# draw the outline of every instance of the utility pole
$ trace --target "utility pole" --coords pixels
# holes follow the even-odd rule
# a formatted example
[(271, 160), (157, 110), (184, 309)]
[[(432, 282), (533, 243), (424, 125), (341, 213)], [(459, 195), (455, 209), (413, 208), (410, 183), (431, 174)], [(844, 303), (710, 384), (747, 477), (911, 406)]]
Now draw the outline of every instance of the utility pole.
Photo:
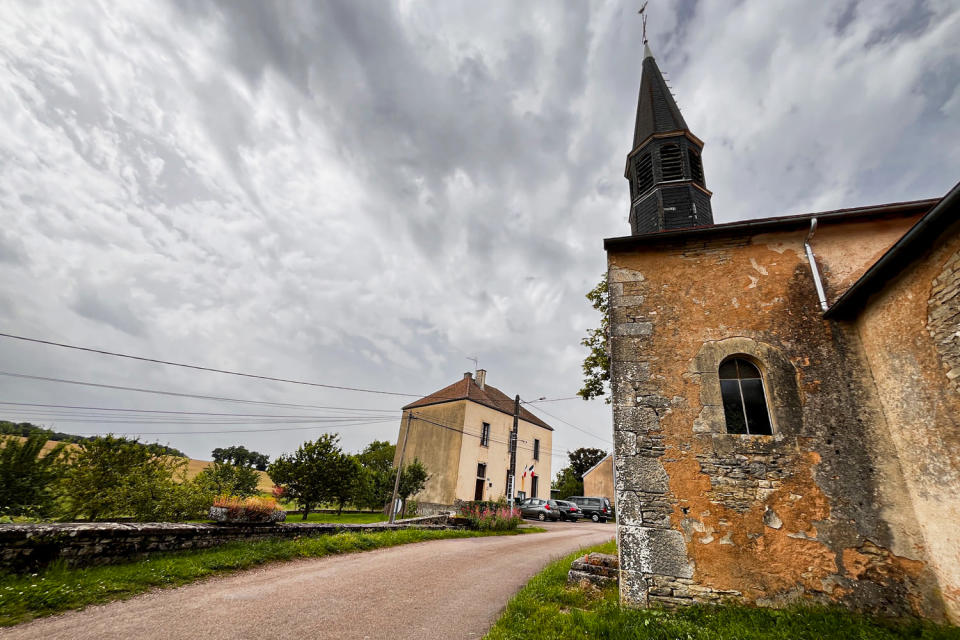
[(396, 505), (398, 497), (398, 493), (406, 446), (413, 418), (412, 412), (408, 412), (407, 417), (407, 423), (402, 445), (401, 452), (397, 469), (390, 507), (390, 511), (389, 524), (395, 523)]
[(520, 404), (520, 396), (516, 394), (513, 418), (513, 427), (510, 436), (510, 459), (508, 489), (510, 490), (509, 501), (511, 509), (513, 508), (515, 496), (515, 482), (516, 460)]

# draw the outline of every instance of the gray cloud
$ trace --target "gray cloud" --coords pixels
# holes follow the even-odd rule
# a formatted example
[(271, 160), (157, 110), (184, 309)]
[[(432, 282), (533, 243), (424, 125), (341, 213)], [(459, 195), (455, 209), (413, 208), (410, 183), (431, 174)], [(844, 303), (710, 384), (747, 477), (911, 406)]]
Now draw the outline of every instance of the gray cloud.
[[(304, 2), (182, 2), (111, 6), (109, 21), (97, 5), (50, 3), (41, 13), (29, 2), (13, 6), (0, 30), (0, 77), (9, 89), (0, 100), (0, 297), (6, 330), (221, 367), (363, 387), (426, 393), (452, 382), (479, 356), (492, 384), (527, 397), (572, 395), (579, 386), (580, 336), (598, 321), (583, 296), (604, 269), (602, 237), (627, 234), (627, 186), (622, 177), (640, 80), (640, 25), (634, 9), (618, 4)], [(841, 7), (788, 1), (727, 4), (654, 0), (650, 8), (650, 42), (695, 133), (706, 141), (705, 169), (718, 221), (942, 195), (955, 181), (960, 149), (943, 143), (960, 135), (960, 14), (949, 0), (850, 2)], [(316, 391), (119, 362), (0, 342), (0, 358), (32, 373), (294, 402), (397, 409), (403, 398)], [(125, 406), (211, 409), (203, 403), (20, 381), (8, 388), (20, 398)], [(316, 431), (238, 436), (169, 436), (170, 442), (200, 457), (231, 439), (278, 454)], [(610, 439), (609, 407), (573, 401), (547, 409)], [(393, 424), (343, 430), (348, 449), (397, 433)], [(604, 443), (558, 425), (556, 450)]]

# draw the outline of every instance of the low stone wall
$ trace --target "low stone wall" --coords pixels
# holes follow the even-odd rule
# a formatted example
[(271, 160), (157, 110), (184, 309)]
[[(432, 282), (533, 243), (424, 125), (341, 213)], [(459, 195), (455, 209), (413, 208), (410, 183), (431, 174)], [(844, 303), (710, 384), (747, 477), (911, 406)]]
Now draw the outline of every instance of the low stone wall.
[(176, 523), (69, 523), (0, 525), (0, 571), (23, 572), (34, 571), (61, 560), (68, 566), (81, 566), (112, 563), (146, 556), (155, 553), (206, 548), (232, 542), (335, 534), (346, 531), (377, 531), (414, 528), (435, 529), (455, 528), (445, 516), (429, 516), (398, 521), (394, 524), (380, 523), (351, 525), (303, 522), (240, 525)]

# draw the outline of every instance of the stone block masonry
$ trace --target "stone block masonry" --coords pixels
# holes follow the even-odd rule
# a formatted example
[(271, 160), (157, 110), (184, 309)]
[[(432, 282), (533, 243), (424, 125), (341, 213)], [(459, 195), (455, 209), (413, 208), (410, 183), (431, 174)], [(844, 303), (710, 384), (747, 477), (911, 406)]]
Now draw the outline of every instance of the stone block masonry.
[(329, 535), (344, 532), (370, 532), (416, 528), (439, 529), (455, 528), (446, 515), (415, 518), (392, 524), (382, 523), (355, 525), (302, 522), (298, 523), (232, 525), (180, 523), (72, 523), (0, 525), (0, 570), (14, 572), (35, 571), (59, 560), (71, 567), (105, 564), (140, 558), (156, 553), (208, 548), (228, 543), (264, 540), (272, 538), (291, 539), (303, 536)]
[[(872, 376), (860, 328), (849, 322), (823, 321), (802, 247), (804, 232), (792, 231), (761, 236), (720, 237), (689, 242), (679, 239), (609, 252), (610, 355), (621, 602), (638, 606), (675, 606), (731, 600), (762, 605), (777, 605), (792, 601), (834, 603), (874, 613), (945, 618), (944, 598), (925, 548), (933, 548), (917, 524), (916, 501), (901, 466), (914, 460), (928, 462), (914, 477), (935, 470), (948, 486), (957, 478), (949, 455), (929, 456), (923, 447), (905, 446), (890, 434), (899, 425), (910, 425), (910, 437), (918, 433), (919, 419), (887, 420), (888, 407), (914, 407), (909, 401), (888, 402), (890, 382)], [(936, 273), (911, 298), (924, 313), (910, 316), (910, 326), (937, 347), (936, 378), (914, 398), (960, 380), (958, 259), (936, 261)], [(772, 434), (728, 433), (719, 367), (731, 357), (757, 363)], [(824, 271), (829, 274), (829, 252), (823, 252)], [(950, 429), (936, 432), (941, 441), (950, 437)], [(931, 434), (926, 449), (939, 446)]]

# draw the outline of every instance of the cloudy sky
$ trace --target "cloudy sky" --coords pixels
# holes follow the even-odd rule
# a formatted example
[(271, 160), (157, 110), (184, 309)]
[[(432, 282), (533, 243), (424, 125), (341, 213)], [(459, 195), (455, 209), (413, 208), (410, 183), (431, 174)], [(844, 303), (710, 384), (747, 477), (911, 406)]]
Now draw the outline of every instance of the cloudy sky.
[[(599, 320), (584, 297), (605, 268), (602, 238), (628, 234), (628, 187), (621, 174), (632, 136), (642, 49), (636, 2), (383, 2), (379, 1), (69, 2), (26, 0), (0, 10), (0, 331), (245, 372), (422, 395), (454, 382), (479, 359), (492, 385), (526, 399), (571, 397), (580, 386), (581, 336)], [(704, 166), (717, 222), (941, 196), (960, 178), (960, 12), (956, 0), (835, 2), (779, 1), (711, 2), (651, 0), (650, 43), (693, 132), (705, 141)], [(150, 424), (120, 422), (114, 413), (2, 405), (2, 415), (74, 432), (142, 433), (202, 458), (214, 447), (240, 443), (275, 456), (316, 435), (332, 416), (355, 416), (337, 428), (350, 451), (375, 438), (395, 439), (404, 397), (300, 387), (120, 360), (0, 338), (0, 372), (267, 402), (354, 408), (350, 411), (222, 402), (1, 376), (0, 401), (247, 415), (135, 417)], [(594, 437), (553, 419), (555, 455), (578, 446), (609, 447), (611, 419), (604, 403), (564, 400), (541, 406)], [(248, 415), (309, 416), (310, 426)], [(199, 433), (253, 428), (278, 430), (253, 433)]]

